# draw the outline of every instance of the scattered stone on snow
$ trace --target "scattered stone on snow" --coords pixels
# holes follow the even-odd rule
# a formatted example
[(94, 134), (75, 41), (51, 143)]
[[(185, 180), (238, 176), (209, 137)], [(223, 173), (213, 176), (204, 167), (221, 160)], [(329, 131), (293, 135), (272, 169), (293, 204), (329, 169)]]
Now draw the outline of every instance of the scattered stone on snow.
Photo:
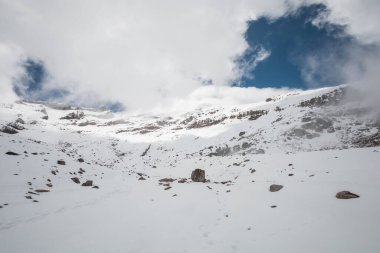
[(346, 199), (359, 198), (360, 196), (356, 194), (352, 193), (348, 191), (340, 191), (342, 192), (338, 192), (336, 195), (336, 198), (341, 199)]
[(86, 182), (81, 185), (84, 186), (92, 186), (93, 185), (93, 181), (91, 180), (87, 180)]
[(272, 184), (269, 189), (270, 192), (275, 192), (279, 191), (284, 187), (282, 185)]
[(62, 160), (58, 160), (57, 163), (57, 164), (62, 165), (66, 165), (65, 161), (61, 159)]
[(11, 155), (16, 156), (21, 155), (12, 151), (9, 151), (4, 154), (9, 155)]
[(44, 189), (36, 189), (35, 192), (40, 193), (50, 192), (50, 190)]
[(165, 183), (169, 182), (173, 182), (176, 180), (172, 178), (163, 178), (158, 181), (160, 182), (167, 182)]
[(75, 177), (71, 178), (72, 181), (78, 184), (80, 184), (80, 182), (79, 178)]

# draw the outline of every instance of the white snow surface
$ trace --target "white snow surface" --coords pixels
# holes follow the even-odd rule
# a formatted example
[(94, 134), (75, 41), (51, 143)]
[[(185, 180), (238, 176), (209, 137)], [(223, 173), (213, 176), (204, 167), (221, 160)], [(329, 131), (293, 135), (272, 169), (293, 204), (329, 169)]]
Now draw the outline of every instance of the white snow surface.
[[(0, 133), (0, 252), (63, 252), (164, 252), (310, 252), (380, 252), (380, 148), (376, 145), (358, 145), (357, 139), (374, 139), (379, 130), (377, 121), (362, 102), (342, 101), (336, 104), (303, 108), (300, 103), (344, 87), (337, 87), (286, 94), (258, 103), (232, 107), (202, 107), (195, 111), (170, 115), (132, 115), (85, 109), (61, 110), (55, 105), (25, 102), (0, 105), (0, 125), (5, 126), (21, 117), (24, 129), (15, 134)], [(189, 176), (195, 168), (205, 169), (207, 182), (192, 182)], [(343, 200), (335, 197), (336, 193), (344, 190), (359, 194), (359, 198)], [(235, 116), (248, 111), (266, 111), (257, 119)], [(72, 112), (84, 112), (84, 118), (71, 120), (59, 119)], [(98, 189), (74, 183), (71, 177), (78, 177), (81, 183), (91, 179)], [(279, 192), (269, 192), (271, 184), (284, 185)], [(175, 182), (165, 183), (158, 182), (164, 178), (172, 178)], [(201, 127), (193, 122), (202, 122), (211, 123)], [(301, 135), (294, 135), (294, 129), (301, 129)], [(37, 189), (46, 189), (50, 192), (36, 193)], [(20, 155), (6, 155), (9, 150)], [(65, 165), (56, 164), (61, 159), (65, 161)], [(185, 177), (186, 183), (178, 182)], [(40, 118), (49, 115), (47, 120)]]

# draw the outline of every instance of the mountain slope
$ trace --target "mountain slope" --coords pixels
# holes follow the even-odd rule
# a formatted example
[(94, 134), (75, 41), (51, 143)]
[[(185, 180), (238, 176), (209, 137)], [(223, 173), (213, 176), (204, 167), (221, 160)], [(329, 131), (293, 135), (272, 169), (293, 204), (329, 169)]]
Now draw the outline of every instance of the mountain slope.
[[(1, 105), (0, 112), (1, 127), (0, 138), (0, 241), (4, 252), (240, 252), (274, 252), (280, 250), (287, 252), (377, 252), (380, 247), (378, 237), (380, 220), (377, 214), (380, 210), (379, 189), (380, 172), (377, 166), (380, 161), (378, 149), (380, 124), (367, 105), (361, 101), (349, 99), (348, 88), (344, 86), (310, 91), (294, 92), (271, 98), (259, 103), (230, 107), (203, 106), (194, 111), (169, 115), (137, 115), (113, 114), (107, 111), (73, 108), (67, 106), (29, 102)], [(201, 183), (190, 181), (191, 172), (197, 168), (205, 170), (207, 182)], [(336, 193), (344, 190), (358, 194), (360, 198), (345, 200), (335, 198)], [(270, 192), (269, 188), (273, 183), (284, 186), (279, 192)], [(85, 186), (88, 180), (92, 180), (92, 186)]]

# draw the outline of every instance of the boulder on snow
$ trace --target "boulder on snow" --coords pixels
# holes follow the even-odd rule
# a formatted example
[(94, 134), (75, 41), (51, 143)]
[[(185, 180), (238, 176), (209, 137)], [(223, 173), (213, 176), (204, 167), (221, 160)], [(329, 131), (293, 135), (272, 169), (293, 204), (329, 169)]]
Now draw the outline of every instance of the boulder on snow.
[(340, 191), (342, 192), (338, 192), (336, 195), (336, 198), (341, 199), (346, 199), (359, 198), (360, 196), (356, 194), (352, 193), (348, 191)]
[(176, 181), (174, 180), (176, 179), (168, 178), (163, 178), (159, 180), (159, 182), (163, 182), (168, 183)]
[(279, 191), (284, 187), (282, 185), (272, 184), (269, 189), (270, 192), (275, 192)]
[(15, 122), (12, 122), (7, 124), (8, 126), (17, 130), (23, 130), (26, 128), (21, 125)]
[(66, 164), (64, 160), (59, 160), (58, 159), (57, 164), (61, 165), (65, 165)]
[(84, 186), (92, 186), (93, 185), (93, 181), (91, 180), (87, 180), (86, 182), (81, 185)]
[(205, 173), (205, 171), (201, 169), (196, 169), (192, 172), (191, 177), (192, 181), (197, 182), (206, 182)]
[(35, 192), (40, 193), (50, 192), (50, 190), (44, 189), (36, 189)]
[(24, 124), (25, 124), (25, 122), (22, 118), (18, 118), (15, 122), (15, 123)]
[(81, 163), (85, 162), (84, 161), (84, 159), (82, 158), (78, 158), (77, 161)]
[(9, 155), (18, 156), (19, 154), (12, 151), (9, 151), (4, 154)]
[(1, 132), (9, 134), (15, 134), (19, 132), (13, 128), (8, 126), (5, 126), (1, 128), (0, 131)]
[(79, 178), (75, 177), (71, 178), (71, 180), (77, 184), (80, 184), (80, 182)]

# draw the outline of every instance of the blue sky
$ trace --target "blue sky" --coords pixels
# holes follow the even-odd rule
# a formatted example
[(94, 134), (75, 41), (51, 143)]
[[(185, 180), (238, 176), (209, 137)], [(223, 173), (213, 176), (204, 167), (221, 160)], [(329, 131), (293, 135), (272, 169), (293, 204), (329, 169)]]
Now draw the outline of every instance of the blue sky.
[[(253, 61), (259, 51), (263, 49), (269, 51), (269, 56), (264, 60), (258, 63), (254, 69), (246, 72), (242, 79), (238, 81), (241, 86), (248, 87), (252, 86), (259, 87), (280, 87), (284, 86), (303, 89), (327, 86), (332, 86), (342, 84), (346, 82), (345, 75), (342, 71), (341, 66), (350, 59), (350, 51), (359, 51), (370, 52), (373, 46), (360, 44), (354, 37), (346, 34), (346, 26), (329, 23), (323, 23), (318, 25), (312, 24), (314, 20), (321, 16), (330, 14), (328, 8), (322, 4), (312, 4), (314, 5), (303, 6), (296, 11), (273, 20), (265, 16), (249, 22), (248, 28), (245, 34), (246, 41), (249, 45), (248, 49), (242, 57), (238, 59), (239, 64), (243, 65)], [(320, 67), (314, 70), (312, 78), (307, 78), (303, 72), (309, 58), (314, 56), (320, 63)], [(324, 58), (329, 60), (324, 63)], [(329, 65), (327, 70), (325, 64)]]

